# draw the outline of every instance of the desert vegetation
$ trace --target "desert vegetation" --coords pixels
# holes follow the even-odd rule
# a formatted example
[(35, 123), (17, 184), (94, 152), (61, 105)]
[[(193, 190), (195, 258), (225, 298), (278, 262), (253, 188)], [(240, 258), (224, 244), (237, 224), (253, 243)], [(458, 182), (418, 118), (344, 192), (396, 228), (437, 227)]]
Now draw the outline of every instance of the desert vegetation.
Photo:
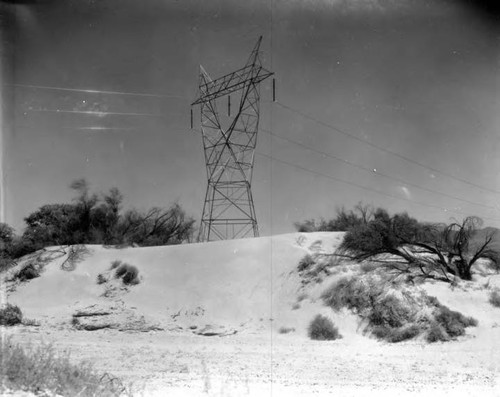
[(350, 229), (346, 234), (339, 250), (356, 261), (362, 261), (372, 259), (378, 259), (385, 266), (388, 272), (399, 275), (410, 275), (425, 278), (433, 278), (450, 282), (456, 277), (466, 280), (472, 280), (472, 268), (481, 259), (485, 259), (496, 265), (500, 259), (499, 252), (491, 247), (495, 233), (488, 233), (482, 238), (478, 236), (482, 222), (478, 217), (468, 217), (460, 222), (454, 222), (448, 225), (436, 225), (422, 224), (405, 213), (391, 216), (384, 210), (378, 209), (374, 214), (373, 219), (361, 226)]
[(450, 282), (457, 278), (471, 281), (473, 268), (481, 260), (487, 260), (493, 268), (498, 268), (500, 264), (500, 252), (494, 245), (495, 230), (489, 229), (482, 229), (483, 223), (480, 218), (473, 216), (467, 217), (461, 221), (454, 221), (449, 224), (433, 224), (420, 222), (406, 213), (390, 215), (384, 208), (376, 208), (358, 203), (353, 210), (338, 209), (336, 217), (328, 221), (322, 220), (318, 221), (310, 220), (295, 224), (297, 230), (306, 232), (311, 231), (345, 231), (346, 233), (337, 255), (358, 262), (368, 261), (375, 262), (384, 267), (388, 273), (398, 276), (408, 276), (412, 279), (416, 277), (438, 279)]
[(378, 276), (373, 275), (362, 278), (353, 276), (340, 278), (322, 293), (322, 298), (325, 304), (336, 311), (346, 308), (360, 317), (365, 322), (365, 332), (369, 333), (379, 339), (394, 343), (414, 338), (422, 334), (430, 342), (450, 340), (465, 333), (465, 328), (477, 325), (477, 321), (471, 317), (465, 316), (444, 306), (434, 297), (429, 296), (422, 291), (409, 288), (403, 284), (396, 285)]
[(11, 326), (21, 324), (23, 320), (23, 315), (21, 309), (17, 306), (9, 304), (6, 304), (4, 308), (0, 308), (0, 325), (7, 326)]
[(36, 348), (30, 348), (26, 349), (14, 343), (11, 338), (6, 338), (0, 346), (2, 361), (0, 372), (3, 387), (13, 391), (31, 392), (37, 395), (92, 396), (116, 396), (123, 395), (128, 391), (121, 381), (107, 374), (101, 374), (94, 370), (90, 364), (82, 363), (76, 365), (71, 362), (69, 355), (57, 355), (51, 345), (42, 345)]
[(283, 326), (279, 328), (278, 331), (281, 334), (286, 334), (295, 332), (295, 329), (296, 328)]
[(316, 340), (334, 340), (342, 338), (338, 330), (338, 329), (328, 317), (317, 314), (311, 322), (308, 328), (308, 334), (311, 339)]
[(335, 217), (329, 220), (322, 219), (318, 220), (310, 219), (295, 223), (294, 225), (297, 231), (302, 232), (330, 231), (347, 231), (354, 227), (358, 227), (369, 222), (372, 218), (375, 210), (371, 205), (366, 205), (360, 202), (351, 210), (344, 209), (346, 207), (337, 208)]
[(24, 316), (21, 310), (18, 306), (7, 303), (4, 307), (0, 308), (0, 326), (13, 326), (17, 325), (30, 326), (39, 326), (40, 324), (38, 321), (24, 317)]
[(129, 285), (134, 285), (139, 284), (140, 280), (139, 279), (139, 273), (138, 268), (134, 266), (126, 263), (122, 263), (117, 267), (115, 269), (115, 277), (122, 280), (124, 284)]
[(84, 179), (78, 179), (69, 186), (75, 194), (73, 201), (69, 203), (43, 205), (24, 219), (26, 226), (21, 235), (16, 235), (12, 227), (4, 223), (0, 223), (0, 270), (13, 266), (16, 259), (48, 246), (76, 246), (84, 244), (98, 244), (120, 246), (127, 245), (148, 246), (178, 244), (192, 241), (194, 220), (188, 216), (179, 204), (174, 204), (168, 208), (155, 207), (145, 211), (134, 209), (122, 211), (123, 194), (117, 189), (112, 187), (107, 193), (92, 193), (88, 182)]

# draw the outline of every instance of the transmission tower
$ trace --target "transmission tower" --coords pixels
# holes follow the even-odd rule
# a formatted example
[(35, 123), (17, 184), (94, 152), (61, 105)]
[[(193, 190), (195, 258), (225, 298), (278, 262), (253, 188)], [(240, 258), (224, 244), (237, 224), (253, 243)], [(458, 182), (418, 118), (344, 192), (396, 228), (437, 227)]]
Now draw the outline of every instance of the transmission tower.
[[(251, 190), (252, 175), (259, 120), (259, 83), (274, 74), (262, 67), (259, 53), (262, 37), (260, 37), (244, 67), (214, 80), (208, 74), (200, 65), (198, 97), (190, 106), (200, 105), (201, 117), (201, 128), (208, 181), (202, 215), (199, 236), (200, 241), (222, 240), (247, 237), (251, 232), (255, 238), (259, 233)], [(231, 95), (236, 98), (236, 108), (231, 115)], [(218, 106), (226, 106), (227, 100), (227, 112), (218, 112)], [(191, 109), (191, 128), (193, 122)]]

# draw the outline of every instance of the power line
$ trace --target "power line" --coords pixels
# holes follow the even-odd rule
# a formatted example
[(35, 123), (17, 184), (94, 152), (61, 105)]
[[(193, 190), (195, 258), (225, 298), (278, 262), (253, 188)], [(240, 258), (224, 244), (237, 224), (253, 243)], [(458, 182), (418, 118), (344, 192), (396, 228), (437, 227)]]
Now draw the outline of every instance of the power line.
[(500, 194), (500, 191), (485, 187), (455, 176), (451, 174), (423, 164), (417, 161), (395, 152), (375, 144), (367, 140), (354, 135), (332, 125), (322, 121), (314, 117), (288, 106), (277, 101), (275, 103), (284, 109), (297, 114), (305, 118), (315, 122), (323, 126), (336, 131), (346, 136), (366, 144), (379, 150), (392, 155), (423, 168), (474, 187), (482, 189), (496, 194)]
[[(329, 175), (319, 172), (310, 169), (287, 161), (280, 159), (274, 157), (260, 152), (256, 152), (256, 154), (274, 161), (299, 169), (303, 171), (323, 177), (327, 179), (357, 187), (358, 188), (372, 192), (395, 199), (400, 200), (406, 201), (423, 206), (442, 210), (446, 212), (454, 213), (466, 216), (470, 215), (469, 214), (456, 210), (447, 209), (447, 208), (431, 204), (421, 202), (406, 198), (393, 195), (392, 194), (373, 189), (362, 185)], [(487, 217), (482, 218), (494, 221), (500, 221), (500, 219), (491, 218)]]
[(342, 162), (353, 167), (363, 170), (372, 174), (378, 175), (419, 189), (467, 203), (490, 209), (497, 209), (494, 207), (464, 199), (445, 193), (415, 184), (407, 181), (401, 178), (391, 176), (375, 169), (371, 169), (337, 156), (314, 148), (294, 140), (269, 131), (265, 129), (260, 130), (270, 135), (292, 143), (298, 146), (319, 154)]
[(173, 95), (169, 95), (146, 93), (129, 92), (117, 91), (112, 91), (89, 89), (82, 89), (65, 87), (45, 86), (40, 85), (18, 84), (4, 84), (4, 86), (12, 86), (21, 88), (40, 89), (62, 91), (80, 92), (84, 93), (95, 94), (123, 95), (130, 96), (149, 97), (160, 98), (168, 98), (188, 100), (190, 99), (181, 96)]

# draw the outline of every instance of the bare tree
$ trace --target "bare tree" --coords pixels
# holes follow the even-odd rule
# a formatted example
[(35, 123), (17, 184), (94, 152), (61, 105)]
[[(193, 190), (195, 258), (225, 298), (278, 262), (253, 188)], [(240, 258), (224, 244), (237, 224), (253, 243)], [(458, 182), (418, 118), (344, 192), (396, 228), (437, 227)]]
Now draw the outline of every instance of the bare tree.
[(376, 260), (389, 270), (397, 274), (413, 274), (416, 270), (422, 278), (437, 278), (452, 282), (452, 275), (468, 281), (472, 278), (472, 268), (480, 258), (488, 259), (496, 265), (500, 262), (500, 253), (492, 247), (495, 232), (488, 232), (483, 239), (476, 239), (483, 221), (476, 217), (467, 217), (461, 223), (455, 222), (449, 225), (422, 225), (403, 213), (390, 218), (386, 218), (382, 221), (377, 221), (377, 217), (366, 225), (348, 232), (341, 246), (341, 251), (352, 259), (357, 261), (370, 260)]
[(194, 220), (186, 215), (184, 211), (177, 203), (166, 209), (156, 207), (151, 209), (144, 213), (134, 210), (127, 211), (124, 215), (119, 230), (123, 240), (144, 246), (174, 244), (178, 244), (185, 241), (190, 241), (192, 237)]

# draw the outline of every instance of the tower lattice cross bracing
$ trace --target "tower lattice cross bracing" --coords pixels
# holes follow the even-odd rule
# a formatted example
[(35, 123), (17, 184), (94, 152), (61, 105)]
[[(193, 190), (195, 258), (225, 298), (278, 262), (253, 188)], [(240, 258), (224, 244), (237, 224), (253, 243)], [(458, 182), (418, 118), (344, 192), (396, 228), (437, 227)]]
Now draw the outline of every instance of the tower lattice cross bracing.
[[(191, 105), (200, 105), (201, 121), (201, 128), (208, 181), (202, 215), (199, 236), (200, 241), (222, 240), (246, 237), (251, 234), (256, 238), (259, 234), (251, 188), (252, 175), (259, 122), (259, 83), (274, 74), (262, 67), (259, 53), (262, 37), (260, 37), (244, 67), (214, 80), (208, 74), (201, 65), (199, 79), (199, 96)], [(231, 113), (231, 99), (235, 99), (233, 108)], [(222, 104), (224, 111), (218, 112)], [(225, 108), (227, 103), (227, 113)]]

